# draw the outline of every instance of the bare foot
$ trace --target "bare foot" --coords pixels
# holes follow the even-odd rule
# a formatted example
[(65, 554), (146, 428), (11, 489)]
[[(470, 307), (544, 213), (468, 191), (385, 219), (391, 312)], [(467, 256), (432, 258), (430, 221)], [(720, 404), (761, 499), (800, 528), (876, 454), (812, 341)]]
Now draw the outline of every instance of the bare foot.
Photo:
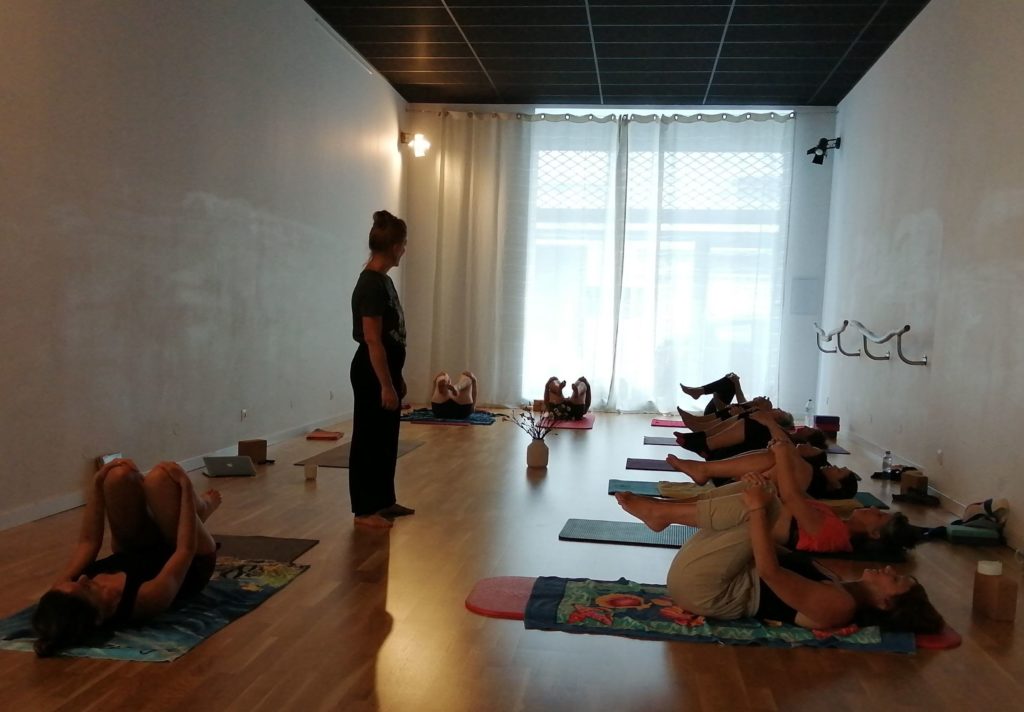
[(393, 524), (390, 520), (378, 514), (359, 516), (354, 517), (354, 525), (358, 527), (383, 530), (392, 528)]
[(683, 460), (671, 454), (666, 457), (666, 461), (676, 470), (687, 475), (696, 483), (701, 485), (706, 484), (710, 478), (705, 470), (706, 463), (692, 460)]
[(197, 514), (202, 522), (205, 522), (220, 505), (222, 501), (222, 497), (219, 491), (211, 489), (200, 496), (197, 506)]
[(664, 530), (672, 522), (660, 516), (659, 511), (661, 503), (652, 499), (635, 495), (630, 493), (619, 492), (614, 495), (621, 507), (628, 513), (639, 519), (652, 530), (658, 532)]
[(693, 417), (692, 414), (677, 406), (677, 410), (682, 421), (688, 428), (692, 429), (691, 421)]
[(702, 387), (689, 387), (684, 385), (680, 383), (680, 387), (684, 393), (690, 396), (695, 399), (699, 398), (704, 395), (704, 391)]

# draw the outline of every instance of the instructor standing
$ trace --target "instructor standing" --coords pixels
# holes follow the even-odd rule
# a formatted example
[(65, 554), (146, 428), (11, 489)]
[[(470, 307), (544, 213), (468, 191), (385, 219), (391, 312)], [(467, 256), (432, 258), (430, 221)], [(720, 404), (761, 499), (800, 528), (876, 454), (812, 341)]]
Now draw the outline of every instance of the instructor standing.
[(404, 221), (383, 210), (374, 213), (369, 238), (370, 258), (360, 276), (352, 295), (353, 337), (359, 345), (352, 362), (350, 374), (354, 395), (354, 416), (349, 468), (349, 490), (355, 526), (381, 529), (390, 528), (395, 517), (413, 514), (414, 510), (399, 505), (396, 501), (394, 481), (398, 448), (400, 404), (407, 391), (402, 372), (406, 354), (406, 333), (404, 315), (395, 287), (387, 272), (398, 265), (406, 249), (407, 229)]

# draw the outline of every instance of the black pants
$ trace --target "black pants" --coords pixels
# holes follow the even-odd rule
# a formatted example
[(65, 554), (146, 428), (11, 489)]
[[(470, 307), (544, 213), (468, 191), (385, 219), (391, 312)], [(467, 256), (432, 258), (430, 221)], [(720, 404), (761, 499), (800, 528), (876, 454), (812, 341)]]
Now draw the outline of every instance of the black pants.
[(707, 394), (713, 395), (713, 399), (706, 407), (705, 414), (712, 414), (718, 409), (730, 403), (736, 395), (736, 390), (734, 382), (727, 377), (723, 377), (711, 383), (702, 386), (702, 390)]
[[(373, 514), (396, 503), (394, 480), (397, 459), (400, 422), (400, 410), (385, 410), (381, 404), (381, 385), (373, 369), (367, 346), (361, 343), (352, 361), (350, 375), (354, 396), (354, 418), (349, 463), (349, 488), (352, 511), (356, 517)], [(399, 347), (386, 347), (388, 365), (393, 383), (399, 384), (406, 351)]]

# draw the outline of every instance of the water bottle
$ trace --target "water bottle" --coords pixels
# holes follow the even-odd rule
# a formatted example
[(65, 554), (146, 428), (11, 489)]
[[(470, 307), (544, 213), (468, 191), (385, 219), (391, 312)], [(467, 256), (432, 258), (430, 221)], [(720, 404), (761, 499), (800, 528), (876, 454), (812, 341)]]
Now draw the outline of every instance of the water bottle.
[(882, 460), (882, 472), (888, 474), (892, 472), (893, 466), (893, 457), (891, 451), (887, 450), (884, 453)]
[(813, 399), (809, 398), (805, 405), (805, 414), (804, 425), (807, 427), (814, 427), (814, 416)]

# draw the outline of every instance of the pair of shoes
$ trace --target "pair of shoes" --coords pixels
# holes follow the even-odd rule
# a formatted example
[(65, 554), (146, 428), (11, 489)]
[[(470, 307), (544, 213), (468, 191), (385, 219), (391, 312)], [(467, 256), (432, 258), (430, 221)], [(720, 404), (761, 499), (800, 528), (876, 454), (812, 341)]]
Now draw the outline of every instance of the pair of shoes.
[(398, 517), (407, 516), (414, 514), (415, 510), (396, 503), (386, 508), (381, 510), (377, 514), (380, 516), (390, 520)]

